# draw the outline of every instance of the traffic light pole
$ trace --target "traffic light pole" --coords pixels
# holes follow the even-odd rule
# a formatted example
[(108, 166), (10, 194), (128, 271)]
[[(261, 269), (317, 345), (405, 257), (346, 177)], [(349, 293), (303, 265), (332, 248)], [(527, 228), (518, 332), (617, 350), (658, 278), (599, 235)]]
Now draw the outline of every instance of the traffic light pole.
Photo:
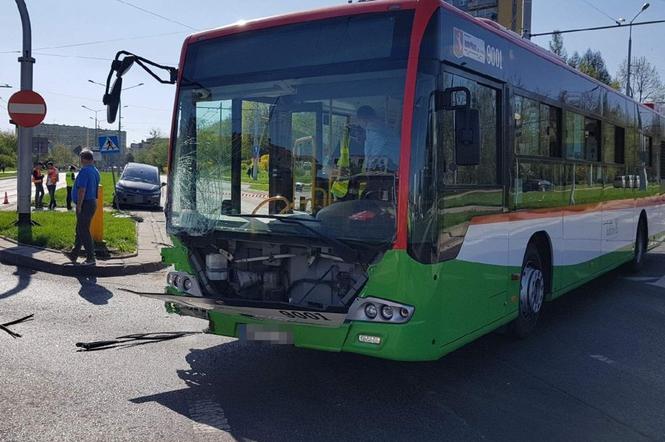
[[(31, 185), (32, 157), (31, 153), (32, 147), (32, 128), (17, 127), (18, 135), (17, 200), (18, 222), (19, 227), (31, 225)], [(20, 87), (22, 91), (26, 90), (31, 91), (33, 86), (33, 65), (35, 61), (31, 54), (31, 25), (29, 15), (24, 0), (16, 0), (22, 22), (23, 40), (22, 53), (18, 60), (21, 66)]]

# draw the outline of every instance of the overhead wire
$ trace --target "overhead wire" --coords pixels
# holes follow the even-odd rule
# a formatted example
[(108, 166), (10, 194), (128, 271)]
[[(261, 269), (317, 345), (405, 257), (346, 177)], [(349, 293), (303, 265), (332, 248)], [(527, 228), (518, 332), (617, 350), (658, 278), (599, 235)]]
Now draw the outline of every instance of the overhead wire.
[[(167, 36), (181, 34), (185, 33), (185, 31), (174, 31), (164, 33), (152, 34), (132, 37), (128, 37), (63, 44), (36, 48), (33, 52), (34, 55), (64, 58), (71, 58), (93, 60), (108, 62), (113, 60), (111, 58), (77, 55), (71, 55), (59, 53), (40, 52), (46, 50), (70, 48), (85, 46), (89, 46), (115, 42)], [(199, 29), (144, 8), (124, 0), (115, 0), (120, 3), (161, 19), (177, 25), (182, 26), (192, 31), (198, 31)], [(91, 98), (50, 91), (44, 91), (45, 93), (80, 100), (97, 103), (101, 100)], [(160, 112), (171, 112), (171, 110), (154, 108), (136, 105), (131, 105), (133, 107)], [(7, 50), (0, 51), (0, 55), (5, 54), (20, 54), (21, 50)], [(0, 104), (5, 110), (6, 107)]]
[(618, 19), (615, 17), (613, 17), (592, 3), (588, 0), (582, 0), (582, 1), (595, 10), (606, 17), (610, 19), (614, 22), (616, 23), (620, 23)]
[[(34, 51), (58, 49), (86, 46), (110, 43), (122, 41), (132, 41), (142, 39), (153, 38), (186, 33), (185, 31), (175, 31), (173, 32), (152, 34), (140, 36), (116, 38), (114, 39), (98, 40), (83, 42), (63, 44), (59, 45), (35, 48)], [(6, 50), (4, 51), (0, 51), (0, 54), (15, 53), (20, 53), (20, 50)]]
[(194, 31), (197, 31), (197, 29), (184, 23), (178, 21), (146, 9), (124, 0), (115, 0), (118, 2), (134, 8), (141, 11), (146, 13), (160, 18), (167, 21), (187, 28)]

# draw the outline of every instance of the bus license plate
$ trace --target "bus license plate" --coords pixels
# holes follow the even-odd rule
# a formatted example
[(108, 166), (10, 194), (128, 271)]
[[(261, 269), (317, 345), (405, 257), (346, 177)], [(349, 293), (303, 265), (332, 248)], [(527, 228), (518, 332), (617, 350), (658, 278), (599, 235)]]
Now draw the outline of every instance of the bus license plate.
[(254, 324), (239, 324), (239, 340), (242, 342), (267, 342), (273, 344), (293, 344), (293, 336), (292, 332), (278, 329), (277, 328), (264, 325)]

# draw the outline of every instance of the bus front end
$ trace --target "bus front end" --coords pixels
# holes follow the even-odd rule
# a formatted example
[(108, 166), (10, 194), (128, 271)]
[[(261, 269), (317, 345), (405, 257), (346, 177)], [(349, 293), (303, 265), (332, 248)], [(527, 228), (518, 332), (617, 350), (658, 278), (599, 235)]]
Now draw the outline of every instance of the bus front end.
[(163, 251), (164, 261), (175, 266), (168, 275), (167, 308), (174, 312), (209, 319), (211, 333), (251, 340), (265, 340), (330, 351), (349, 351), (393, 359), (431, 359), (438, 356), (412, 297), (414, 290), (404, 285), (414, 283), (403, 274), (404, 254), (394, 251), (399, 195), (400, 146), (407, 67), (414, 11), (394, 3), (376, 2), (383, 5), (351, 5), (348, 9), (362, 13), (273, 25), (215, 31), (190, 37), (183, 51), (169, 169), (167, 228), (175, 247)]

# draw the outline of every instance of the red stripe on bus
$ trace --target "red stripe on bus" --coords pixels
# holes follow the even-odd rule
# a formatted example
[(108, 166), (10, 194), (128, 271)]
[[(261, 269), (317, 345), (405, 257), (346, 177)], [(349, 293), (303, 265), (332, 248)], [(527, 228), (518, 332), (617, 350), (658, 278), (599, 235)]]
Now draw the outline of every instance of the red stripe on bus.
[(407, 226), (410, 172), (411, 141), (412, 137), (411, 129), (412, 125), (420, 46), (427, 26), (431, 18), (440, 6), (439, 0), (423, 0), (417, 5), (412, 29), (408, 63), (405, 84), (402, 118), (400, 162), (399, 170), (398, 191), (397, 226), (395, 240), (392, 248), (404, 251), (407, 247)]

